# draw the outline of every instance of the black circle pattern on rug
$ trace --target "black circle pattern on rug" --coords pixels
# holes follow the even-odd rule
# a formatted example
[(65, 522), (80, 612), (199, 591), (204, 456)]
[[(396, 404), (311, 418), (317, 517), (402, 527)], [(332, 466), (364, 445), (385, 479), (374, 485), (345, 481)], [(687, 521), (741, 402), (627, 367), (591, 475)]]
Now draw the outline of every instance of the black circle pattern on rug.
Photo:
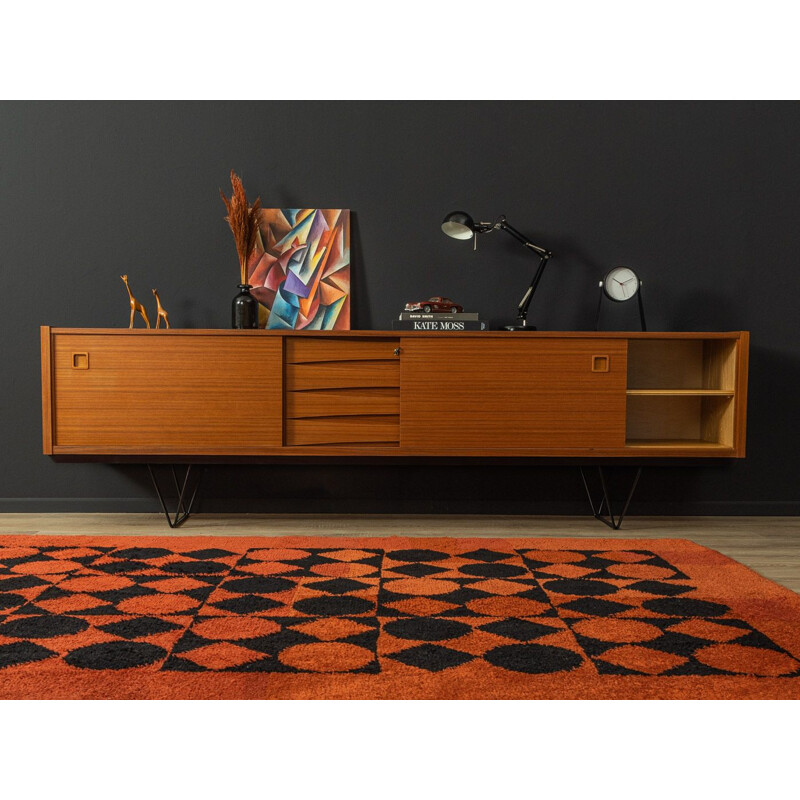
[(521, 619), (510, 618), (496, 621), (480, 626), (480, 629), (507, 638), (522, 642), (530, 641), (544, 635), (552, 634), (555, 630), (552, 625), (545, 625), (527, 620)]
[(427, 549), (408, 549), (402, 550), (390, 551), (386, 553), (387, 557), (395, 561), (410, 562), (433, 562), (445, 560), (449, 558), (449, 554), (443, 552)]
[(222, 588), (231, 592), (253, 594), (266, 594), (283, 592), (292, 589), (295, 585), (294, 581), (284, 578), (255, 576), (253, 577), (248, 577), (229, 579), (222, 584)]
[(99, 626), (100, 630), (128, 639), (134, 639), (147, 637), (181, 629), (173, 622), (155, 617), (134, 617), (133, 619), (110, 623)]
[(147, 560), (167, 557), (173, 555), (172, 551), (164, 548), (152, 547), (135, 547), (131, 548), (125, 548), (114, 552), (115, 559), (130, 560)]
[(66, 655), (64, 660), (71, 666), (96, 670), (115, 670), (146, 666), (154, 663), (166, 657), (167, 651), (160, 647), (148, 643), (131, 641), (112, 641), (90, 645), (73, 651)]
[(38, 615), (26, 617), (13, 618), (0, 625), (0, 636), (12, 637), (37, 640), (72, 635), (82, 632), (89, 628), (89, 623), (85, 620), (74, 616), (52, 615)]
[(11, 608), (17, 607), (23, 604), (26, 600), (24, 596), (12, 593), (0, 593), (0, 611)]
[(642, 605), (648, 610), (671, 616), (684, 617), (718, 617), (724, 615), (730, 610), (728, 606), (718, 603), (689, 598), (675, 597), (646, 600)]
[(425, 643), (390, 655), (389, 658), (415, 668), (429, 672), (436, 673), (471, 662), (475, 658), (468, 653), (429, 643)]
[(322, 617), (331, 616), (347, 616), (367, 613), (374, 610), (374, 604), (365, 598), (343, 595), (345, 596), (322, 596), (305, 598), (296, 602), (294, 607), (303, 614)]
[(225, 611), (240, 615), (245, 615), (270, 611), (281, 607), (281, 603), (268, 597), (264, 597), (257, 595), (248, 594), (230, 598), (212, 603), (213, 607), (219, 610)]
[(44, 660), (50, 658), (56, 657), (57, 653), (35, 643), (27, 641), (22, 641), (0, 646), (0, 668), (20, 665)]
[(491, 664), (510, 671), (531, 674), (547, 674), (575, 669), (583, 663), (583, 658), (579, 653), (556, 646), (526, 643), (500, 646), (488, 651), (483, 657)]
[(224, 563), (213, 561), (176, 561), (164, 565), (163, 569), (168, 572), (187, 575), (194, 575), (217, 574), (228, 571), (229, 567)]
[(471, 625), (453, 619), (439, 618), (409, 618), (396, 620), (388, 623), (384, 626), (384, 631), (397, 638), (421, 641), (440, 641), (458, 638), (472, 631)]
[(528, 574), (527, 570), (523, 567), (510, 564), (490, 562), (484, 563), (467, 564), (461, 567), (459, 571), (464, 575), (487, 578), (510, 578), (524, 576)]
[(595, 596), (609, 595), (618, 591), (618, 587), (614, 585), (600, 580), (580, 579), (561, 579), (546, 581), (543, 585), (547, 591), (568, 595)]

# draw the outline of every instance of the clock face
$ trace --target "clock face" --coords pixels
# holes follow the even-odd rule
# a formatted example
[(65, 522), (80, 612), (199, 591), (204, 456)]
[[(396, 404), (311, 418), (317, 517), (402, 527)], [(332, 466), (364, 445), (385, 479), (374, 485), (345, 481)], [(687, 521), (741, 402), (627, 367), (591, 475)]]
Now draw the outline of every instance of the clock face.
[(624, 267), (616, 267), (609, 271), (606, 275), (603, 281), (603, 288), (606, 295), (609, 299), (618, 302), (623, 302), (634, 297), (639, 289), (639, 281), (638, 277), (630, 268)]

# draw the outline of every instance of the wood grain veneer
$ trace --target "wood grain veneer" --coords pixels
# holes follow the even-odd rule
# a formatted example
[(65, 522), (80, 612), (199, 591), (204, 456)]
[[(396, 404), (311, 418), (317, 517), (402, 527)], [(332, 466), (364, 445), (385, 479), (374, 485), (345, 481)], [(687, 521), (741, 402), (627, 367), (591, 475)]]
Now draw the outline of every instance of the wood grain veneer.
[(400, 367), (399, 361), (396, 357), (393, 361), (343, 361), (306, 364), (286, 364), (286, 391), (326, 389), (338, 389), (372, 387), (399, 387)]
[[(253, 447), (277, 447), (281, 445), (282, 418), (281, 343), (279, 339), (202, 339), (187, 336), (122, 338), (80, 334), (59, 334), (53, 338), (52, 354), (54, 425), (52, 450), (64, 448), (111, 453), (130, 451), (153, 453), (178, 452), (183, 454), (252, 452)], [(89, 353), (89, 369), (73, 368), (73, 352)]]
[(701, 438), (705, 441), (721, 444), (733, 448), (734, 440), (735, 404), (733, 398), (703, 397), (701, 403)]
[(635, 396), (628, 396), (627, 413), (627, 432), (626, 437), (628, 441), (645, 440), (689, 441), (704, 440), (702, 433), (702, 396), (689, 395), (667, 396)]
[(710, 340), (703, 342), (703, 359), (702, 363), (703, 375), (702, 383), (703, 387), (712, 389), (735, 390), (737, 361), (736, 356), (736, 342), (731, 340)]
[(299, 336), (286, 337), (286, 363), (291, 364), (311, 362), (332, 362), (395, 359), (398, 355), (393, 351), (400, 346), (400, 338), (352, 338), (348, 335), (346, 339), (340, 335), (335, 338), (326, 338), (322, 337), (306, 338)]
[(353, 415), (386, 414), (400, 415), (400, 387), (363, 388), (331, 389), (287, 392), (285, 400), (285, 415), (287, 419), (298, 418)]
[(632, 339), (628, 346), (628, 389), (704, 389), (703, 376), (703, 340), (689, 338), (684, 340), (654, 339)]
[(52, 411), (53, 407), (52, 390), (53, 381), (52, 374), (52, 361), (50, 328), (44, 325), (41, 329), (41, 373), (42, 395), (42, 417), (43, 453), (51, 453), (53, 446), (53, 416)]
[(744, 458), (746, 451), (746, 437), (749, 355), (749, 332), (741, 331), (737, 345), (736, 356), (736, 369), (734, 415), (734, 447), (737, 456)]
[(291, 419), (286, 421), (286, 442), (296, 446), (320, 444), (328, 445), (357, 444), (380, 444), (396, 446), (399, 436), (399, 417), (395, 415), (378, 415), (373, 414), (361, 416), (326, 417), (303, 419)]
[[(464, 447), (482, 446), (492, 451), (518, 446), (579, 448), (624, 447), (625, 436), (626, 343), (612, 340), (552, 340), (537, 342), (535, 346), (523, 339), (501, 341), (468, 341), (441, 339), (415, 339), (403, 344), (401, 367), (401, 444), (405, 448), (453, 453)], [(600, 354), (608, 357), (608, 371), (593, 371), (594, 358)]]
[(730, 397), (734, 396), (734, 390), (704, 389), (627, 389), (627, 396), (707, 396)]

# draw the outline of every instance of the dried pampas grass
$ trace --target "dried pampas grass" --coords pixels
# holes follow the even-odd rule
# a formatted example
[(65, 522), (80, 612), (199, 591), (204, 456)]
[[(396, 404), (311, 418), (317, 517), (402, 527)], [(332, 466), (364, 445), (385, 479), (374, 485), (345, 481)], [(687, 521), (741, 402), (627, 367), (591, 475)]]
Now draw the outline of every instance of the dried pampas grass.
[(258, 231), (257, 215), (261, 205), (260, 197), (256, 199), (252, 206), (249, 206), (241, 180), (232, 169), (230, 174), (232, 194), (229, 200), (220, 189), (220, 195), (226, 207), (228, 214), (225, 218), (228, 223), (233, 234), (240, 264), (240, 284), (248, 284), (247, 265), (248, 259), (254, 247)]

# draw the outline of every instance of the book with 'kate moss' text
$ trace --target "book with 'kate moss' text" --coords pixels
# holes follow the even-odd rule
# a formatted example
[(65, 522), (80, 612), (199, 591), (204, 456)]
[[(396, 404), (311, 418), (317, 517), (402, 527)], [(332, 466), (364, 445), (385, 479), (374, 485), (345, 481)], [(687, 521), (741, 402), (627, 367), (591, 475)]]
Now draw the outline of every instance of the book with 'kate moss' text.
[(465, 331), (479, 331), (488, 330), (488, 323), (480, 320), (462, 320), (449, 318), (442, 319), (398, 320), (392, 322), (392, 330), (428, 331), (430, 332)]

